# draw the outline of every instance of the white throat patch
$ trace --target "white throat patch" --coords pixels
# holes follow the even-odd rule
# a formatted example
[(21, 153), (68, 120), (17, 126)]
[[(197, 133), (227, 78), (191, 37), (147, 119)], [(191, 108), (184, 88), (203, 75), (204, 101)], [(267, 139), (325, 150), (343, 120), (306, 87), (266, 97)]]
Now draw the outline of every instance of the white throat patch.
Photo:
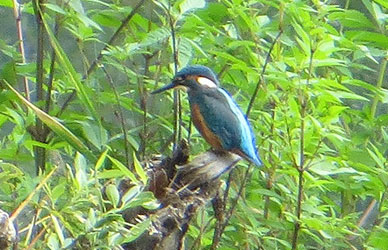
[(210, 88), (217, 88), (217, 84), (211, 80), (205, 77), (199, 77), (198, 76), (197, 81), (201, 86), (204, 86)]

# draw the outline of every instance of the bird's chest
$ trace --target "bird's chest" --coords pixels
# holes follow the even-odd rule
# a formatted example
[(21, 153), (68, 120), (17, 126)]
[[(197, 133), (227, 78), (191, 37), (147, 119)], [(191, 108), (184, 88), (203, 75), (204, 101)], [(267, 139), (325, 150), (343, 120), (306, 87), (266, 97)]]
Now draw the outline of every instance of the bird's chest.
[(194, 97), (189, 98), (191, 111), (192, 120), (194, 125), (204, 138), (213, 148), (220, 149), (222, 148), (222, 144), (220, 139), (217, 135), (216, 131), (217, 127), (214, 127), (214, 122), (216, 118), (214, 111), (216, 112), (214, 103), (210, 102), (208, 98)]
[(212, 99), (208, 96), (204, 95), (200, 96), (189, 96), (190, 107), (191, 109), (191, 113), (194, 124), (197, 128), (202, 127), (206, 125), (212, 127), (210, 128), (214, 130), (215, 129), (211, 126), (214, 126), (214, 122), (218, 117), (218, 120), (220, 115), (217, 110), (217, 102), (214, 100), (210, 100)]

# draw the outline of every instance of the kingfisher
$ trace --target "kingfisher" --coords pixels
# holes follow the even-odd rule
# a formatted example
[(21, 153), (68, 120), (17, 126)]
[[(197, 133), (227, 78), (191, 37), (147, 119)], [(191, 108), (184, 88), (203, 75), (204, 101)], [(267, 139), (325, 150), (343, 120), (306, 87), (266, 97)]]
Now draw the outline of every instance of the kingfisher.
[(179, 71), (174, 77), (171, 83), (163, 87), (152, 92), (153, 95), (176, 87), (184, 87), (187, 91), (191, 112), (192, 120), (195, 126), (202, 136), (215, 150), (231, 152), (237, 154), (257, 166), (263, 165), (256, 149), (255, 137), (253, 133), (249, 122), (247, 118), (243, 113), (238, 105), (227, 91), (220, 87), (220, 84), (214, 72), (208, 67), (200, 65), (188, 66)]

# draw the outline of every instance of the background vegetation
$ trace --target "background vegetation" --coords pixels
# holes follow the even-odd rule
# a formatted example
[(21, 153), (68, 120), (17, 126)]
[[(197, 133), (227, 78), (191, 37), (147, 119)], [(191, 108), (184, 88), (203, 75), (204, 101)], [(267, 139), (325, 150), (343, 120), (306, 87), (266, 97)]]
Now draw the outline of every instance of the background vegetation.
[[(0, 78), (0, 208), (10, 213), (19, 226), (19, 248), (46, 249), (117, 249), (122, 244), (133, 240), (148, 227), (152, 218), (140, 218), (136, 226), (122, 220), (120, 212), (129, 207), (157, 208), (158, 204), (152, 194), (143, 190), (148, 181), (143, 166), (156, 154), (169, 154), (176, 140), (189, 137), (193, 156), (209, 148), (190, 123), (186, 95), (179, 93), (150, 96), (149, 92), (170, 81), (176, 70), (190, 64), (202, 64), (214, 69), (225, 87), (249, 115), (264, 166), (255, 169), (242, 162), (225, 179), (219, 195), (227, 218), (217, 218), (211, 205), (202, 210), (190, 226), (186, 243), (186, 249), (323, 249), (388, 249), (387, 199), (388, 183), (387, 151), (388, 147), (388, 84), (387, 71), (388, 49), (388, 2), (384, 0), (334, 1), (281, 0), (267, 1), (217, 0), (141, 1), (119, 0), (23, 1), (19, 7), (11, 0), (0, 0)], [(134, 186), (124, 194), (120, 194), (119, 181), (124, 178), (130, 178)], [(19, 40), (23, 34), (24, 44)]]

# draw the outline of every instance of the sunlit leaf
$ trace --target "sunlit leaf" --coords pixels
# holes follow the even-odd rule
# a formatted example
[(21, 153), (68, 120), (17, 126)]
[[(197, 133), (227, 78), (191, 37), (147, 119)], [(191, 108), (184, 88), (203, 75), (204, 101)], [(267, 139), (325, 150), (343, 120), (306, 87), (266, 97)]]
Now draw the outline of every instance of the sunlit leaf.
[(133, 152), (133, 161), (134, 167), (136, 172), (139, 176), (144, 185), (146, 185), (148, 180), (148, 176), (147, 175), (143, 168), (143, 167), (138, 160), (135, 154), (135, 152)]
[(181, 13), (186, 13), (184, 12), (190, 11), (194, 9), (201, 8), (205, 7), (206, 1), (204, 0), (183, 0), (179, 6), (180, 8)]
[(120, 195), (118, 190), (115, 184), (110, 184), (106, 187), (105, 191), (108, 198), (111, 203), (114, 207), (117, 207), (120, 200)]
[(108, 155), (108, 157), (116, 167), (120, 170), (123, 175), (127, 177), (132, 181), (135, 183), (138, 183), (138, 181), (134, 174), (129, 170), (126, 166), (116, 159)]

